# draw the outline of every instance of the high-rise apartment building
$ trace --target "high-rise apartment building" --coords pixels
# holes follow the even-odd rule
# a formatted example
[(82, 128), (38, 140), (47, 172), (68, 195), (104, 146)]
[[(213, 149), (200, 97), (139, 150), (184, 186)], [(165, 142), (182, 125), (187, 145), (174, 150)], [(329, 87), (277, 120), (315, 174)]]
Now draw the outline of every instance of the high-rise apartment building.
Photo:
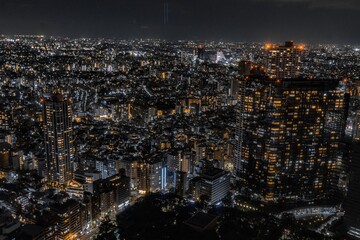
[(145, 193), (161, 191), (166, 189), (167, 185), (167, 166), (163, 163), (162, 159), (153, 159), (146, 162), (138, 162), (135, 164), (136, 172), (136, 188), (141, 191)]
[(237, 124), (236, 138), (237, 142), (235, 170), (247, 189), (249, 194), (260, 197), (263, 201), (277, 201), (283, 199), (301, 200), (321, 198), (337, 185), (338, 177), (338, 170), (342, 163), (339, 152), (340, 142), (344, 132), (348, 105), (347, 83), (337, 80), (326, 79), (320, 80), (292, 79), (246, 78), (240, 81), (240, 88), (238, 97)]
[(294, 45), (292, 41), (287, 41), (284, 46), (270, 44), (266, 44), (265, 48), (267, 52), (267, 73), (270, 78), (281, 78), (279, 79), (288, 78), (295, 78), (300, 75), (301, 67), (301, 54), (304, 50), (304, 46), (300, 45)]
[(50, 99), (43, 101), (44, 130), (47, 167), (47, 181), (63, 183), (72, 179), (73, 171), (73, 160), (74, 156), (72, 120), (72, 105), (70, 99), (66, 98), (62, 92), (58, 89), (55, 89)]
[(56, 214), (56, 222), (54, 227), (55, 231), (55, 239), (62, 240), (78, 239), (81, 235), (80, 233), (82, 228), (81, 223), (81, 211), (80, 204), (72, 199), (62, 204), (57, 203), (51, 206), (51, 211)]

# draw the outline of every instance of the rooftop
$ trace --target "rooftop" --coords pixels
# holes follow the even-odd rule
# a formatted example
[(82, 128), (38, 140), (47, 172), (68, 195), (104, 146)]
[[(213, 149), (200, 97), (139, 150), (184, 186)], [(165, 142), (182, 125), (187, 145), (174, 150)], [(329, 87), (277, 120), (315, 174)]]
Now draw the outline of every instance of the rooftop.
[(199, 231), (202, 231), (213, 228), (215, 225), (218, 218), (217, 216), (210, 214), (202, 212), (198, 212), (184, 223), (187, 224), (187, 225)]

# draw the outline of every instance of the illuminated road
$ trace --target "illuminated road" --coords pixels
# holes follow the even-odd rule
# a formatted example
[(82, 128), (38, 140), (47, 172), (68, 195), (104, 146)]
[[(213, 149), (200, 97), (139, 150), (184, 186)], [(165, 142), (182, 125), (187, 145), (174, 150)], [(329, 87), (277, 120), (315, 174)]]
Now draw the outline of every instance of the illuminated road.
[(298, 208), (283, 212), (277, 216), (280, 218), (281, 218), (283, 214), (292, 214), (294, 215), (296, 219), (300, 219), (317, 215), (321, 215), (325, 217), (327, 217), (336, 214), (338, 211), (337, 207), (326, 207), (312, 206), (314, 207), (310, 207)]

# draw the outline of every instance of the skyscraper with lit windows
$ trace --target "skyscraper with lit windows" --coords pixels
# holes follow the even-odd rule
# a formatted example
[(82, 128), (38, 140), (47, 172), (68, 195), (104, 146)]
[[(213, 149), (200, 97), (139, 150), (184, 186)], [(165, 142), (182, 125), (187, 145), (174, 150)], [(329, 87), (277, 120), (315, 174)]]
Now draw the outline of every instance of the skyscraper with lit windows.
[(74, 156), (72, 120), (72, 107), (71, 100), (65, 97), (60, 89), (55, 89), (50, 99), (43, 100), (43, 112), (44, 120), (43, 124), (44, 130), (47, 167), (47, 181), (54, 182), (63, 183), (72, 179), (73, 171), (73, 160)]
[(279, 79), (288, 78), (295, 78), (300, 75), (301, 67), (301, 54), (304, 49), (304, 45), (294, 45), (292, 41), (287, 41), (284, 46), (272, 44), (266, 44), (265, 49), (267, 52), (267, 73), (270, 78), (281, 78)]
[(339, 153), (340, 141), (344, 133), (348, 102), (347, 84), (342, 81), (326, 79), (322, 80), (292, 79), (246, 78), (240, 81), (240, 87), (238, 101), (236, 138), (237, 142), (235, 169), (237, 174), (243, 182), (249, 195), (260, 197), (263, 201), (296, 200), (305, 200), (318, 199), (323, 197), (336, 187), (338, 180), (338, 170), (342, 163)]

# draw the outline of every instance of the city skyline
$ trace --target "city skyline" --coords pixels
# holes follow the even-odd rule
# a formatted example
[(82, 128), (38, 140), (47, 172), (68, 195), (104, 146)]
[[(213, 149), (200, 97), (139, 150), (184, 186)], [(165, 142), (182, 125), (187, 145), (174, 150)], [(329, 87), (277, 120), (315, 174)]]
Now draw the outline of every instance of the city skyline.
[(32, 0), (0, 1), (0, 141), (0, 240), (67, 240), (184, 239), (231, 240), (235, 239), (294, 240), (360, 240), (360, 48), (358, 40), (360, 36), (360, 0), (199, 0), (195, 1), (155, 0), (151, 1), (129, 0)]
[[(23, 0), (3, 1), (3, 5), (0, 11), (0, 34), (39, 34), (78, 38), (81, 37), (134, 38), (191, 39), (195, 40), (238, 41), (256, 42), (261, 41), (280, 42), (286, 39), (292, 39), (298, 42), (315, 43), (359, 44), (360, 34), (357, 30), (360, 26), (360, 4), (355, 0), (338, 1), (330, 0), (315, 1), (311, 0), (267, 0), (235, 1), (230, 0), (220, 1), (206, 1), (202, 0), (194, 2), (188, 0), (180, 2), (156, 0), (151, 2), (137, 0), (113, 1), (115, 0), (101, 1), (92, 0), (72, 2), (68, 0), (62, 1), (56, 0), (49, 3), (44, 0), (27, 1)], [(14, 12), (18, 14), (9, 14)]]

